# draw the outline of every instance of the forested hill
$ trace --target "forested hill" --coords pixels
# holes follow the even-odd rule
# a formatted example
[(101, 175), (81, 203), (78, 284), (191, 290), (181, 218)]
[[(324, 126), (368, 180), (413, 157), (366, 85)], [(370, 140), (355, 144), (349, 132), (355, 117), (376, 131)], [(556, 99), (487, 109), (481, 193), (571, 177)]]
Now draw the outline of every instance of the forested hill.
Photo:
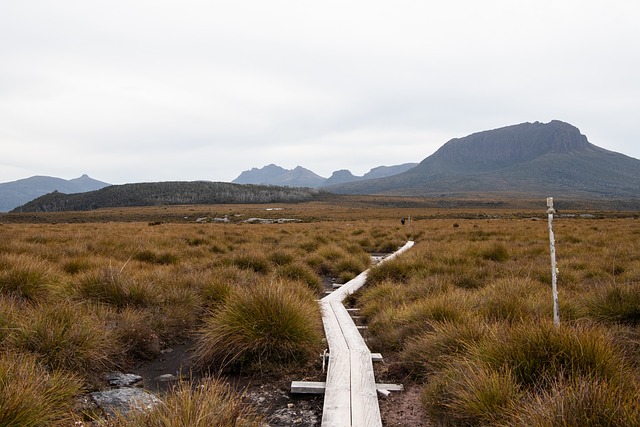
[(321, 193), (316, 190), (301, 188), (270, 186), (245, 185), (217, 182), (195, 181), (197, 182), (173, 182), (139, 183), (109, 186), (99, 190), (75, 194), (65, 194), (56, 191), (45, 195), (16, 208), (11, 212), (44, 212), (67, 211), (83, 211), (109, 207), (153, 206), (162, 205), (199, 204), (254, 203), (292, 203), (312, 200), (319, 197)]

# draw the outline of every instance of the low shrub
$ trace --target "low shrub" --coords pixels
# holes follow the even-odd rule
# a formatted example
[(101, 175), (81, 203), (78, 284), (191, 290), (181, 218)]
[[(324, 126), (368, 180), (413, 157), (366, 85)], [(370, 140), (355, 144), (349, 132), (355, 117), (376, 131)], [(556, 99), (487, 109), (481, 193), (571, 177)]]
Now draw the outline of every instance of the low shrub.
[(319, 308), (314, 295), (306, 289), (298, 285), (280, 281), (270, 282), (264, 281), (250, 287), (234, 288), (223, 306), (204, 321), (204, 325), (198, 333), (194, 351), (194, 364), (200, 367), (216, 366), (230, 368), (249, 366), (267, 369), (278, 364), (301, 363), (311, 355), (319, 352), (322, 337)]
[(81, 391), (81, 382), (73, 375), (56, 370), (50, 370), (43, 367), (32, 356), (14, 353), (0, 353), (0, 424), (4, 427), (25, 427), (66, 426), (73, 425), (72, 412), (76, 397)]

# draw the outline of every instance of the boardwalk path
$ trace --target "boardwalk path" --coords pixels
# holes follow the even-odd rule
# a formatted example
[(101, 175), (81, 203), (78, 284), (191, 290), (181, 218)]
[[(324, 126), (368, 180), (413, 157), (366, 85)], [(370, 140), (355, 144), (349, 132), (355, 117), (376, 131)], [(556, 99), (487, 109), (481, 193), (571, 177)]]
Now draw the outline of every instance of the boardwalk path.
[[(368, 269), (320, 301), (325, 332), (329, 348), (329, 359), (325, 389), (322, 426), (327, 427), (338, 427), (352, 426), (373, 427), (382, 425), (378, 402), (371, 354), (351, 317), (342, 303), (345, 297), (351, 294), (365, 284), (368, 273)], [(382, 262), (390, 259), (412, 247), (415, 242), (409, 241), (401, 248)]]

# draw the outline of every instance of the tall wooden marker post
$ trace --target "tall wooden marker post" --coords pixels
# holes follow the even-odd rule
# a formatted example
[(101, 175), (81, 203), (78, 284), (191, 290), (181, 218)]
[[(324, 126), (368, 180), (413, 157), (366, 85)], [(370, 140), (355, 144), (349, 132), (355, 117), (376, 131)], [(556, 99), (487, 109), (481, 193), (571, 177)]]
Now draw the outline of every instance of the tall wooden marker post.
[(553, 217), (555, 210), (553, 207), (553, 198), (549, 197), (547, 200), (548, 211), (547, 209), (549, 231), (552, 277), (553, 308), (554, 320), (554, 326), (560, 326), (559, 309), (559, 305), (557, 287), (557, 272), (556, 261), (555, 242), (553, 228)]

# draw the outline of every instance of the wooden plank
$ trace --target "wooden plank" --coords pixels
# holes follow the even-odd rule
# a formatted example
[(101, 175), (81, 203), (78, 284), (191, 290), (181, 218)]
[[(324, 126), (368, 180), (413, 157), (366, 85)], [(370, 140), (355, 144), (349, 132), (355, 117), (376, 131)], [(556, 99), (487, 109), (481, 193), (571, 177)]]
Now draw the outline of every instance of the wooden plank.
[(381, 353), (371, 353), (371, 357), (373, 362), (384, 362), (383, 357)]
[(382, 422), (381, 417), (376, 389), (374, 372), (370, 352), (366, 348), (363, 350), (351, 350), (351, 425), (354, 427), (382, 426)]
[(404, 391), (404, 386), (401, 384), (380, 383), (379, 383), (375, 385), (378, 391), (379, 390), (396, 391), (399, 392)]
[(349, 420), (351, 411), (350, 392), (350, 369), (349, 350), (338, 321), (330, 304), (325, 302), (321, 302), (323, 323), (329, 347), (330, 355), (327, 371), (325, 396), (324, 400), (322, 426), (344, 426), (344, 420)]
[[(381, 353), (371, 353), (372, 362), (376, 363), (377, 362), (385, 362)], [(328, 360), (329, 354), (327, 352), (326, 357)]]
[[(291, 381), (291, 393), (306, 394), (324, 394), (326, 386), (326, 382), (298, 381)], [(391, 392), (395, 391), (400, 392), (405, 390), (402, 384), (378, 383), (380, 384), (376, 384), (376, 390), (381, 391), (387, 391)]]
[(291, 393), (308, 394), (322, 394), (325, 392), (326, 382), (296, 381), (292, 381), (291, 386)]
[[(366, 283), (368, 270), (363, 272), (320, 301), (325, 332), (329, 347), (330, 354), (325, 385), (325, 396), (323, 409), (322, 426), (341, 427), (345, 426), (368, 427), (382, 426), (376, 390), (384, 394), (388, 393), (388, 389), (376, 387), (371, 354), (349, 313), (342, 304), (343, 299), (354, 292)], [(381, 262), (391, 259), (397, 254), (403, 252), (412, 246), (414, 242), (408, 242), (398, 251)]]
[(344, 306), (338, 302), (332, 302), (331, 305), (335, 313), (349, 348), (351, 367), (351, 426), (382, 426), (381, 418), (376, 390), (375, 379), (371, 354), (353, 320)]

